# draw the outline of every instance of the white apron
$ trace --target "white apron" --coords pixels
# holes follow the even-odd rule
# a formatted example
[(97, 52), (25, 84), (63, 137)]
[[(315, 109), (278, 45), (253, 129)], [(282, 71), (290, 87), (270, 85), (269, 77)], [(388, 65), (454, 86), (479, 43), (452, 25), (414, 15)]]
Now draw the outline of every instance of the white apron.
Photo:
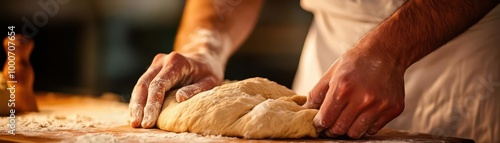
[[(482, 19), (467, 31), (413, 65), (405, 73), (405, 111), (385, 127), (416, 132), (433, 134), (437, 138), (444, 136), (453, 136), (473, 139), (478, 142), (500, 142), (500, 27), (500, 8), (498, 5)], [(293, 88), (298, 94), (306, 95), (335, 60), (351, 47), (365, 34), (393, 13), (405, 1), (397, 0), (343, 0), (339, 1), (319, 0), (301, 0), (301, 6), (314, 14), (314, 19), (305, 42), (294, 83)]]

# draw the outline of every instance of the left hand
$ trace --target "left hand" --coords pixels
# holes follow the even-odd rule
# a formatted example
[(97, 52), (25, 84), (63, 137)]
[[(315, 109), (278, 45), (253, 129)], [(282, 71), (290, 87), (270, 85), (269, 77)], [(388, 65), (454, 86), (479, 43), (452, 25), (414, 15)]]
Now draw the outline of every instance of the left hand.
[(357, 139), (367, 133), (372, 135), (376, 133), (390, 121), (401, 114), (404, 108), (404, 82), (403, 77), (405, 69), (397, 67), (394, 63), (379, 57), (384, 57), (372, 53), (362, 52), (358, 49), (351, 49), (334, 63), (322, 77), (309, 94), (307, 102), (304, 106), (308, 108), (319, 108), (319, 113), (314, 117), (313, 123), (318, 133), (321, 133), (329, 137), (335, 137), (347, 134), (349, 137)]

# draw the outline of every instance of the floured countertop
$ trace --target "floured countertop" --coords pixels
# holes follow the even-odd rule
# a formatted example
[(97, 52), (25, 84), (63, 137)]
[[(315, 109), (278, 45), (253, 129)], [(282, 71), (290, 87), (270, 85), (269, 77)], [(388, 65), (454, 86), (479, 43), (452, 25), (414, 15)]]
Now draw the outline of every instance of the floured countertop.
[(203, 136), (191, 133), (176, 133), (164, 131), (157, 129), (148, 129), (132, 128), (128, 126), (128, 103), (123, 103), (118, 101), (119, 97), (113, 94), (107, 93), (98, 98), (87, 96), (80, 96), (52, 93), (37, 93), (37, 102), (41, 112), (37, 112), (22, 114), (16, 114), (16, 135), (12, 135), (8, 134), (7, 117), (0, 117), (0, 142), (5, 141), (30, 142), (131, 142), (249, 142), (279, 142), (283, 141), (314, 142), (344, 142), (348, 141), (357, 142), (421, 142), (469, 142), (473, 140), (445, 137), (440, 137), (423, 134), (414, 134), (384, 129), (374, 136), (365, 136), (361, 140), (331, 139), (302, 139), (272, 140), (246, 140), (234, 137), (212, 136)]

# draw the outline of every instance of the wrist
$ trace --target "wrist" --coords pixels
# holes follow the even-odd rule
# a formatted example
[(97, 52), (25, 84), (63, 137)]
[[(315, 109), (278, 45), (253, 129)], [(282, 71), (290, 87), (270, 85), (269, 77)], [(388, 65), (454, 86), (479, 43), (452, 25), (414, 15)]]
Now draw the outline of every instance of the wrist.
[(373, 62), (373, 65), (378, 67), (383, 68), (392, 72), (404, 73), (409, 66), (413, 63), (411, 57), (406, 55), (402, 50), (399, 50), (397, 46), (401, 46), (401, 44), (397, 44), (396, 41), (390, 39), (384, 38), (378, 38), (384, 36), (379, 36), (376, 30), (374, 30), (364, 36), (351, 50), (364, 58)]
[(186, 57), (191, 59), (208, 67), (219, 79), (223, 79), (224, 72), (226, 64), (231, 52), (231, 41), (228, 35), (224, 33), (219, 31), (201, 28), (196, 28), (189, 36), (188, 40), (184, 40), (183, 44), (178, 44), (182, 46), (174, 47), (175, 51), (181, 54)]
[[(231, 47), (232, 43), (227, 33), (218, 30), (202, 28), (195, 28), (190, 34), (186, 36), (182, 36), (183, 34), (179, 34), (176, 41), (175, 45), (174, 50), (185, 55), (197, 55), (203, 57), (205, 57), (216, 60), (219, 62), (226, 63), (231, 53)], [(206, 60), (205, 58), (200, 60)]]

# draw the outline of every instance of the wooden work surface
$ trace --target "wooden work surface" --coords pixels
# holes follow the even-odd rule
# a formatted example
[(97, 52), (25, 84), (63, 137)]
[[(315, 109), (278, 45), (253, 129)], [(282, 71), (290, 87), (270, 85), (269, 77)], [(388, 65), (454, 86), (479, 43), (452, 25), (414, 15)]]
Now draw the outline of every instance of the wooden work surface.
[[(101, 136), (95, 136), (103, 139), (96, 139), (95, 141), (126, 142), (138, 142), (142, 141), (149, 142), (257, 142), (255, 143), (264, 142), (342, 142), (474, 142), (471, 140), (456, 138), (437, 138), (430, 135), (422, 134), (412, 134), (386, 129), (383, 130), (376, 135), (372, 136), (366, 136), (359, 140), (354, 140), (345, 138), (335, 139), (273, 139), (251, 140), (236, 138), (214, 136), (216, 137), (207, 136), (209, 137), (186, 135), (190, 137), (184, 138), (181, 133), (178, 137), (157, 138), (166, 132), (158, 129), (137, 129), (126, 126), (122, 126), (109, 129), (85, 130), (75, 130), (55, 131), (45, 132), (44, 135), (34, 136), (27, 136), (22, 134), (18, 134), (13, 136), (8, 135), (0, 137), (0, 141), (27, 142), (59, 142), (63, 141), (72, 142), (85, 142), (92, 139), (85, 140), (87, 139), (81, 140), (76, 137), (88, 134), (104, 134), (116, 137), (111, 139)], [(60, 136), (64, 133), (64, 137)], [(144, 136), (142, 138), (136, 136)]]
[[(359, 140), (351, 140), (347, 138), (327, 139), (274, 139), (250, 140), (232, 137), (212, 136), (203, 136), (191, 133), (176, 133), (168, 132), (157, 129), (148, 129), (132, 128), (127, 126), (128, 122), (126, 118), (128, 114), (126, 103), (121, 103), (116, 101), (116, 96), (109, 94), (104, 95), (103, 97), (97, 98), (49, 93), (38, 93), (37, 98), (37, 102), (41, 111), (38, 113), (30, 113), (21, 115), (17, 115), (16, 135), (9, 135), (4, 129), (8, 128), (4, 125), (0, 125), (2, 131), (0, 134), (0, 142), (104, 142), (473, 142), (472, 140), (449, 137), (443, 137), (424, 134), (409, 133), (388, 129), (384, 129), (374, 136), (366, 136)], [(8, 121), (6, 117), (2, 117), (0, 120), (2, 124)]]

